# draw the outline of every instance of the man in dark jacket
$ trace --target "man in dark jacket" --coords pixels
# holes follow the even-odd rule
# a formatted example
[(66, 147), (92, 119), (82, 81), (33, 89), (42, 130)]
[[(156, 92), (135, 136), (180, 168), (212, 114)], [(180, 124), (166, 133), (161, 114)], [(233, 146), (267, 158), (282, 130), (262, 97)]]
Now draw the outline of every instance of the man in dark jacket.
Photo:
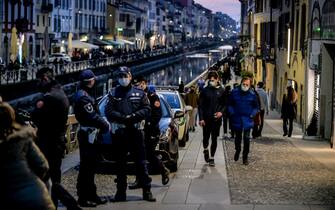
[(235, 133), (235, 148), (236, 152), (234, 158), (235, 161), (238, 161), (241, 150), (241, 146), (242, 134), (243, 133), (244, 146), (243, 151), (243, 164), (248, 165), (248, 156), (250, 144), (250, 130), (254, 125), (253, 119), (258, 111), (259, 111), (259, 107), (258, 103), (257, 98), (254, 92), (250, 90), (251, 84), (251, 78), (243, 78), (241, 82), (241, 86), (233, 90), (229, 98), (228, 103), (228, 110), (233, 129)]
[(106, 203), (107, 200), (98, 196), (96, 192), (96, 186), (94, 180), (95, 172), (95, 168), (98, 158), (98, 151), (96, 146), (94, 143), (98, 130), (104, 134), (110, 130), (110, 124), (100, 115), (94, 98), (90, 94), (95, 82), (95, 74), (90, 70), (84, 70), (80, 75), (80, 88), (74, 98), (74, 110), (75, 116), (80, 125), (80, 128), (78, 132), (78, 137), (80, 153), (80, 165), (77, 183), (78, 204), (84, 207), (94, 207), (97, 205)]
[(49, 176), (52, 182), (51, 196), (56, 208), (59, 200), (70, 209), (77, 209), (77, 203), (73, 197), (61, 186), (61, 169), (62, 159), (64, 156), (66, 144), (65, 134), (68, 115), (69, 103), (68, 99), (61, 86), (54, 78), (52, 69), (46, 68), (42, 68), (37, 72), (38, 84), (40, 91), (44, 94), (37, 102), (32, 115), (32, 120), (38, 128), (37, 134), (38, 138), (37, 143), (43, 153), (48, 161), (50, 169), (49, 172)]
[[(162, 184), (165, 185), (169, 182), (169, 170), (165, 166), (163, 162), (157, 157), (155, 151), (156, 151), (156, 147), (158, 143), (160, 134), (159, 123), (162, 116), (162, 112), (161, 107), (159, 96), (155, 93), (155, 87), (151, 85), (148, 88), (147, 81), (144, 77), (139, 77), (134, 79), (135, 85), (145, 91), (150, 102), (151, 111), (150, 116), (146, 119), (144, 131), (145, 135), (145, 149), (147, 157), (152, 169), (155, 169), (159, 171), (162, 177)], [(133, 189), (140, 188), (139, 183), (139, 179), (137, 175), (136, 181), (131, 185), (129, 185), (129, 189)]]
[(145, 121), (149, 116), (151, 111), (149, 101), (146, 95), (142, 89), (136, 88), (131, 85), (132, 76), (129, 68), (125, 67), (120, 67), (117, 77), (120, 85), (110, 91), (109, 96), (109, 100), (104, 111), (109, 122), (111, 122), (112, 130), (113, 142), (115, 142), (116, 161), (117, 173), (117, 191), (115, 195), (115, 201), (126, 201), (127, 177), (126, 164), (127, 166), (127, 154), (129, 150), (134, 155), (137, 173), (140, 185), (143, 190), (143, 199), (152, 202), (156, 201), (151, 192), (151, 179), (148, 174), (144, 142), (144, 136), (143, 132)]
[[(204, 88), (200, 94), (199, 101), (199, 125), (203, 127), (203, 141), (204, 155), (205, 161), (209, 163), (210, 166), (215, 166), (214, 157), (216, 151), (217, 145), (217, 138), (219, 135), (220, 128), (222, 120), (222, 115), (224, 112), (225, 107), (224, 96), (224, 92), (223, 88), (219, 85), (219, 77), (217, 72), (213, 71), (208, 73), (208, 86)], [(212, 139), (210, 153), (211, 157), (209, 157), (209, 153), (208, 148), (210, 135)]]

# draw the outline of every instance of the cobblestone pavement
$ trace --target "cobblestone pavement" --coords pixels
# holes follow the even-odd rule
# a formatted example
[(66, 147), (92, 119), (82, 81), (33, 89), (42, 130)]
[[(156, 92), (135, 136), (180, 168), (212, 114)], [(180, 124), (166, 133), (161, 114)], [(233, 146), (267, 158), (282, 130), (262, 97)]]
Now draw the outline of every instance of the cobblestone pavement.
[(246, 166), (242, 165), (242, 160), (235, 162), (233, 158), (235, 150), (233, 140), (228, 140), (223, 142), (226, 158), (228, 177), (232, 204), (282, 204), (325, 205), (335, 205), (335, 171), (326, 167), (293, 145), (288, 139), (283, 137), (276, 131), (266, 124), (263, 131), (263, 137), (251, 141), (250, 165)]

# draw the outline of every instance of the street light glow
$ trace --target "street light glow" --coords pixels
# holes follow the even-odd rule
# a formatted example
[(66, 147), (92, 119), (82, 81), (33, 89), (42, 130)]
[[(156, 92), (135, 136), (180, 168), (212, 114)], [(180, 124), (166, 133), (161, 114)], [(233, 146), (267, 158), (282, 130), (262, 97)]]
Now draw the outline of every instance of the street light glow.
[(287, 53), (287, 64), (290, 64), (290, 52), (291, 48), (290, 50), (291, 38), (290, 40), (291, 34), (291, 30), (292, 29), (288, 28), (288, 45), (287, 50), (288, 48)]

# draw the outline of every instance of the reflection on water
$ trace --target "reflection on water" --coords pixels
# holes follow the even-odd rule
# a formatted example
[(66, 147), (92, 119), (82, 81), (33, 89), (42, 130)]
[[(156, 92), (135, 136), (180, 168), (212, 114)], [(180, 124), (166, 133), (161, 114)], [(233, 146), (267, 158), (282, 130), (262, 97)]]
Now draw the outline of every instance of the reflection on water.
[(178, 85), (182, 80), (186, 84), (194, 79), (204, 71), (208, 68), (208, 64), (212, 65), (214, 63), (221, 58), (222, 54), (218, 52), (211, 52), (210, 54), (202, 53), (195, 54), (186, 56), (180, 61), (171, 65), (166, 66), (157, 70), (150, 74), (146, 76), (150, 84), (159, 85), (159, 86)]

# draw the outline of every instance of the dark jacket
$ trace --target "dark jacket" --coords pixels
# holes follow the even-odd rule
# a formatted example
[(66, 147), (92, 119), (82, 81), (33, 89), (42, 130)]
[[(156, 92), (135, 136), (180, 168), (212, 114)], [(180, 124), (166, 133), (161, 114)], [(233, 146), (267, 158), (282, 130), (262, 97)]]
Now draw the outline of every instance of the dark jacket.
[(216, 121), (220, 124), (222, 120), (214, 118), (214, 114), (217, 112), (221, 112), (223, 115), (225, 110), (224, 92), (223, 88), (220, 86), (214, 87), (208, 86), (202, 90), (199, 97), (199, 108), (198, 106), (199, 114), (199, 121), (204, 120), (205, 122), (212, 121)]
[(54, 153), (62, 156), (65, 150), (65, 146), (66, 142), (64, 137), (65, 135), (66, 127), (68, 116), (69, 102), (67, 97), (60, 85), (57, 84), (52, 87), (49, 92), (43, 95), (43, 97), (37, 101), (34, 111), (32, 115), (32, 119), (34, 123), (38, 128), (37, 134), (38, 138), (37, 144), (45, 155), (50, 155), (48, 154)]
[(284, 95), (282, 101), (282, 105), (281, 112), (282, 118), (293, 119), (295, 119), (297, 114), (297, 105), (295, 101), (291, 101), (286, 97), (288, 96)]
[[(109, 95), (109, 99), (105, 109), (106, 116), (108, 121), (117, 123), (122, 124), (131, 125), (139, 122), (146, 119), (150, 114), (151, 109), (150, 106), (149, 101), (146, 95), (143, 90), (130, 85), (127, 87), (118, 86), (110, 91)], [(126, 115), (131, 115), (131, 117), (126, 119)]]
[(74, 110), (75, 116), (77, 120), (80, 124), (81, 126), (98, 128), (99, 129), (104, 133), (108, 131), (109, 130), (109, 126), (105, 119), (100, 115), (97, 105), (94, 99), (94, 98), (89, 95), (88, 90), (85, 90), (85, 88), (81, 88), (75, 95), (74, 100)]
[(160, 120), (162, 116), (162, 113), (160, 101), (158, 95), (154, 93), (149, 93), (148, 96), (149, 102), (150, 100), (150, 105), (151, 111), (150, 116), (146, 119), (145, 130), (146, 137), (151, 136), (156, 136), (160, 134), (159, 125)]
[(44, 210), (49, 209), (55, 209), (44, 183), (40, 180), (45, 178), (48, 170), (48, 164), (45, 158), (37, 146), (33, 142), (35, 135), (33, 129), (28, 127), (25, 127), (20, 130), (16, 131), (8, 136), (6, 140), (0, 140), (0, 199), (0, 206), (10, 209)]
[(230, 116), (233, 129), (240, 131), (244, 129), (249, 129), (253, 128), (254, 124), (253, 118), (259, 110), (258, 100), (254, 91), (252, 90), (246, 91), (248, 92), (244, 92), (239, 88), (235, 88), (231, 93), (231, 94), (228, 101), (228, 108), (229, 116)]

